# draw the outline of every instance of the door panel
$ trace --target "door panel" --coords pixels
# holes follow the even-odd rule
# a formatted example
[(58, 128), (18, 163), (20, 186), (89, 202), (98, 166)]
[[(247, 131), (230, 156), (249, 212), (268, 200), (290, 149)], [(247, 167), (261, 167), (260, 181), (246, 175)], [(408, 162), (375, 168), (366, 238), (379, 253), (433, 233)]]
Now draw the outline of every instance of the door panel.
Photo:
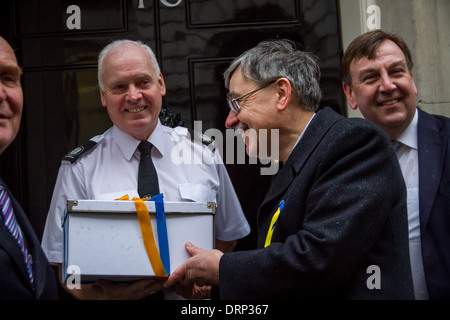
[[(113, 39), (129, 38), (143, 41), (153, 48), (158, 59), (166, 82), (167, 93), (163, 101), (165, 107), (180, 115), (185, 126), (193, 128), (195, 121), (202, 121), (202, 131), (213, 128), (225, 131), (224, 122), (228, 112), (225, 101), (226, 93), (223, 83), (223, 72), (234, 58), (261, 40), (286, 37), (295, 41), (319, 56), (322, 72), (323, 104), (327, 104), (344, 114), (345, 99), (340, 86), (339, 72), (340, 46), (338, 17), (336, 1), (323, 0), (67, 0), (7, 0), (15, 15), (8, 32), (13, 35), (18, 47), (17, 55), (24, 71), (23, 86), (25, 99), (23, 120), (20, 133), (12, 148), (14, 152), (1, 162), (2, 171), (8, 168), (8, 163), (17, 163), (11, 183), (40, 237), (42, 233), (61, 158), (69, 151), (86, 140), (105, 131), (111, 124), (105, 108), (101, 106), (96, 73), (97, 56), (101, 49)], [(261, 163), (250, 165), (247, 157), (245, 164), (227, 164), (228, 170), (251, 226), (255, 230), (256, 212), (266, 193), (272, 177), (259, 175)], [(239, 248), (252, 248), (255, 242), (254, 231), (251, 235), (241, 242)], [(75, 20), (77, 12), (71, 5), (79, 7), (79, 20)]]
[(238, 1), (222, 0), (211, 1), (197, 0), (186, 1), (188, 20), (188, 27), (192, 28), (199, 27), (207, 28), (214, 27), (222, 27), (242, 25), (244, 26), (255, 25), (267, 26), (273, 24), (299, 23), (299, 10), (297, 1), (289, 0), (269, 0), (265, 1), (243, 0)]

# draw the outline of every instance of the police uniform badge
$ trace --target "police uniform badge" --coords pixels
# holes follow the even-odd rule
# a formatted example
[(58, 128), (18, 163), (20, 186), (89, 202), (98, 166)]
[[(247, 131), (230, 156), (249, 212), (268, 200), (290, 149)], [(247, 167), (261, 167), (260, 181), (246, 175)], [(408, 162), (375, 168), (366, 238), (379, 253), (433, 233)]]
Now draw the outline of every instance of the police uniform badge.
[(94, 146), (98, 143), (95, 142), (90, 140), (74, 149), (64, 156), (63, 161), (67, 161), (71, 163), (74, 163), (80, 156), (84, 154)]

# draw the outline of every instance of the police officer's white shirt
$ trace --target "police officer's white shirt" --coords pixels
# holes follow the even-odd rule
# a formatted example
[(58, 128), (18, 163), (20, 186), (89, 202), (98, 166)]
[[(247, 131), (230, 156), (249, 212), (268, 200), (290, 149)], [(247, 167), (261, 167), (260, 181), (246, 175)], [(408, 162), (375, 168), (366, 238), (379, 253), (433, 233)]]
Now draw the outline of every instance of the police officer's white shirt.
[[(250, 228), (226, 170), (217, 152), (212, 154), (205, 145), (192, 142), (185, 127), (169, 128), (159, 123), (147, 141), (153, 143), (152, 157), (158, 176), (160, 190), (163, 194), (166, 201), (194, 201), (217, 202), (215, 221), (215, 237), (220, 240), (230, 241), (242, 238), (249, 234)], [(43, 235), (42, 246), (50, 262), (63, 263), (63, 233), (61, 225), (61, 219), (65, 209), (67, 199), (114, 200), (127, 194), (131, 197), (137, 197), (137, 181), (140, 153), (137, 149), (139, 141), (114, 126), (104, 133), (91, 139), (98, 143), (72, 163), (68, 161), (61, 162)]]

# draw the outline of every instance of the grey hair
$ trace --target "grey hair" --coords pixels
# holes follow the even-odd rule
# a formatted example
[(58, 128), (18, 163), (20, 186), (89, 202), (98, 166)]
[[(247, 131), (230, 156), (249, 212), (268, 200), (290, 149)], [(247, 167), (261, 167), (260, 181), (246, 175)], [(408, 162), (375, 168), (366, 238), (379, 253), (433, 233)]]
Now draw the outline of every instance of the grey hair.
[(124, 39), (125, 40), (116, 40), (112, 42), (103, 48), (98, 57), (98, 80), (99, 86), (102, 91), (104, 90), (103, 77), (102, 79), (103, 69), (103, 61), (106, 56), (107, 55), (123, 47), (130, 46), (136, 46), (141, 47), (144, 51), (148, 53), (151, 59), (153, 67), (155, 71), (156, 75), (158, 75), (161, 73), (159, 65), (155, 55), (151, 48), (145, 44), (140, 41), (136, 41)]
[(262, 41), (255, 47), (245, 52), (235, 59), (224, 73), (225, 87), (229, 89), (231, 76), (240, 66), (242, 77), (252, 80), (261, 85), (278, 78), (287, 78), (297, 94), (298, 100), (305, 110), (314, 111), (318, 109), (322, 95), (320, 87), (320, 78), (321, 74), (319, 65), (316, 56), (311, 53), (297, 49), (296, 43), (289, 40), (284, 39), (280, 40), (274, 40)]

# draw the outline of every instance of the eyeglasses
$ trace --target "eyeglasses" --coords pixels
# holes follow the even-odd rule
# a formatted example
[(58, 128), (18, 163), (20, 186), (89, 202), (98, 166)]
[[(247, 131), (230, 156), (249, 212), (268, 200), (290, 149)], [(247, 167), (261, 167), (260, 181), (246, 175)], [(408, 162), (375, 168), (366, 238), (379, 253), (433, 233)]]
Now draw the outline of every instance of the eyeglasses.
[(263, 89), (272, 84), (276, 82), (279, 79), (274, 79), (276, 80), (272, 80), (264, 84), (260, 87), (252, 91), (240, 96), (236, 98), (231, 98), (228, 96), (227, 95), (227, 100), (228, 106), (231, 110), (237, 114), (240, 112), (241, 108), (238, 102), (240, 100), (258, 91)]

